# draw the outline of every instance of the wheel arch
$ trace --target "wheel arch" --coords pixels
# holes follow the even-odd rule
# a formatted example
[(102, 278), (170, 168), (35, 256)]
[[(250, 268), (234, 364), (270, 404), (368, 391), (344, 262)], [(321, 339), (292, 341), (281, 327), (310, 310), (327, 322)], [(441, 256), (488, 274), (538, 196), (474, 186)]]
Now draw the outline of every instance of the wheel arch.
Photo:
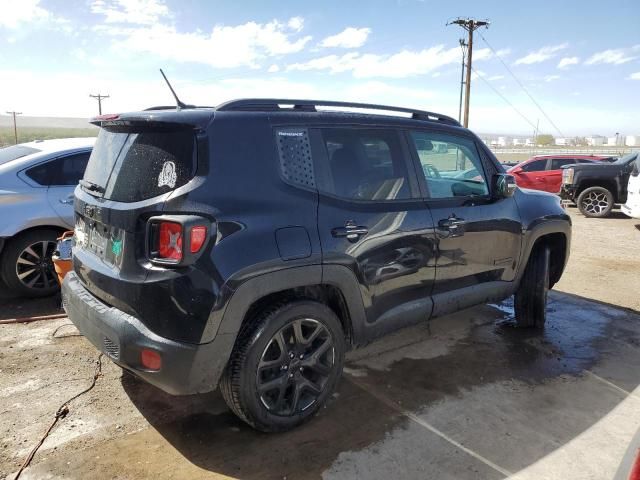
[(565, 222), (553, 222), (553, 225), (545, 224), (540, 225), (536, 232), (531, 232), (527, 244), (524, 260), (518, 276), (518, 281), (520, 281), (530, 257), (533, 252), (542, 245), (547, 245), (550, 249), (550, 288), (559, 281), (563, 273), (569, 258), (570, 246), (571, 239), (570, 226)]
[(575, 194), (576, 201), (579, 196), (582, 192), (588, 188), (595, 187), (599, 187), (607, 189), (613, 196), (615, 203), (618, 199), (618, 187), (616, 183), (613, 179), (586, 179), (580, 183), (580, 185)]

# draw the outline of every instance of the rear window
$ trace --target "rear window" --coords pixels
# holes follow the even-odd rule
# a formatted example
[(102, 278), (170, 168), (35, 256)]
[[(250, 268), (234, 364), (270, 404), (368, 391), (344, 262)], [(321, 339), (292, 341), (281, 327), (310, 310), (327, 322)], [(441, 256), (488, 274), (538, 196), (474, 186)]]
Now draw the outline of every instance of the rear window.
[(101, 196), (107, 199), (124, 202), (132, 202), (147, 199), (162, 194), (186, 184), (193, 176), (195, 168), (195, 136), (192, 130), (152, 130), (134, 131), (115, 128), (101, 128), (84, 176), (85, 181), (101, 188), (88, 190), (89, 194)]
[(0, 149), (0, 165), (4, 164), (22, 157), (35, 153), (42, 151), (35, 148), (17, 145), (1, 148)]

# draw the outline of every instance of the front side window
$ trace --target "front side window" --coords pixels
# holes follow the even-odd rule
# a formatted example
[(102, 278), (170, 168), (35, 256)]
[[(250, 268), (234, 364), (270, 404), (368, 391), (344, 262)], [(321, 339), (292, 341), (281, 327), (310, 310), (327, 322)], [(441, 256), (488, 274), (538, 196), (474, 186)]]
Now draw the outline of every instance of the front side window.
[(562, 158), (556, 158), (551, 160), (551, 170), (556, 170), (561, 169), (562, 166), (567, 165), (575, 164), (576, 160), (574, 159)]
[(78, 184), (84, 173), (90, 154), (89, 152), (65, 156), (36, 166), (31, 168), (26, 171), (26, 175), (39, 184), (43, 186), (74, 186)]
[(430, 198), (449, 198), (479, 195), (488, 195), (489, 191), (483, 167), (475, 145), (472, 140), (456, 136), (432, 132), (412, 131), (411, 138), (418, 155)]
[(411, 194), (407, 173), (407, 164), (401, 144), (398, 132), (392, 130), (345, 128), (328, 128), (320, 130), (328, 162), (328, 177), (319, 188), (326, 193), (347, 199), (365, 201), (386, 201), (410, 198)]
[(546, 167), (547, 162), (546, 158), (542, 160), (536, 160), (521, 166), (522, 171), (527, 172), (544, 171)]

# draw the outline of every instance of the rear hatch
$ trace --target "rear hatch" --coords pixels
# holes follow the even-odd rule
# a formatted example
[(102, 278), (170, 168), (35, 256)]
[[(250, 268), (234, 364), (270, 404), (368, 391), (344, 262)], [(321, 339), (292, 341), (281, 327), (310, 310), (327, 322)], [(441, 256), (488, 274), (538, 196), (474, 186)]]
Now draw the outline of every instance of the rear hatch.
[[(151, 262), (149, 252), (150, 220), (164, 213), (166, 203), (173, 194), (186, 194), (193, 186), (189, 183), (198, 173), (198, 165), (206, 162), (205, 150), (206, 136), (203, 129), (210, 121), (213, 112), (195, 112), (178, 114), (174, 112), (144, 112), (103, 122), (84, 175), (75, 193), (75, 232), (74, 269), (87, 289), (102, 301), (138, 318), (156, 333), (175, 340), (197, 341), (198, 333), (182, 327), (179, 320), (171, 324), (169, 316), (191, 314), (181, 307), (176, 310), (174, 290), (182, 286), (170, 282), (186, 270), (166, 268)], [(175, 117), (185, 121), (176, 123)]]

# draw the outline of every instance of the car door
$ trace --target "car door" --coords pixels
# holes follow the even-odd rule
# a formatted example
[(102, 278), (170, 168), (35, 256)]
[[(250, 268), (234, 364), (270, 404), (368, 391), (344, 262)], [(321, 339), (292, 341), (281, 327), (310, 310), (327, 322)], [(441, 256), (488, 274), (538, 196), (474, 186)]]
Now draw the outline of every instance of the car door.
[[(408, 135), (425, 201), (431, 211), (436, 233), (436, 272), (432, 295), (434, 303), (434, 315), (441, 315), (475, 304), (502, 297), (512, 287), (518, 265), (521, 243), (521, 222), (514, 197), (499, 198), (491, 194), (491, 177), (497, 173), (497, 168), (490, 158), (489, 153), (476, 143), (474, 137), (448, 133), (440, 130), (411, 130)], [(473, 178), (465, 178), (458, 173), (473, 167), (477, 173)]]
[(362, 328), (364, 337), (370, 339), (406, 325), (428, 320), (433, 306), (430, 297), (435, 275), (434, 251), (435, 233), (431, 216), (420, 196), (414, 170), (404, 138), (399, 131), (392, 128), (371, 128), (351, 126), (312, 129), (311, 134), (315, 172), (319, 194), (318, 224), (325, 267), (338, 265), (349, 269), (359, 284), (366, 315), (366, 324)]
[(89, 151), (84, 151), (58, 157), (54, 159), (38, 165), (26, 171), (27, 175), (39, 184), (47, 187), (47, 200), (50, 206), (69, 228), (73, 228), (73, 192), (76, 186), (83, 175), (91, 152)]
[(544, 189), (545, 175), (545, 171), (547, 167), (547, 158), (543, 159), (537, 159), (526, 163), (513, 169), (511, 173), (515, 176), (517, 184), (522, 188), (536, 189), (540, 190)]
[(577, 159), (567, 158), (551, 158), (548, 165), (548, 169), (545, 173), (544, 178), (544, 190), (556, 194), (560, 193), (562, 178), (562, 166), (578, 163)]

